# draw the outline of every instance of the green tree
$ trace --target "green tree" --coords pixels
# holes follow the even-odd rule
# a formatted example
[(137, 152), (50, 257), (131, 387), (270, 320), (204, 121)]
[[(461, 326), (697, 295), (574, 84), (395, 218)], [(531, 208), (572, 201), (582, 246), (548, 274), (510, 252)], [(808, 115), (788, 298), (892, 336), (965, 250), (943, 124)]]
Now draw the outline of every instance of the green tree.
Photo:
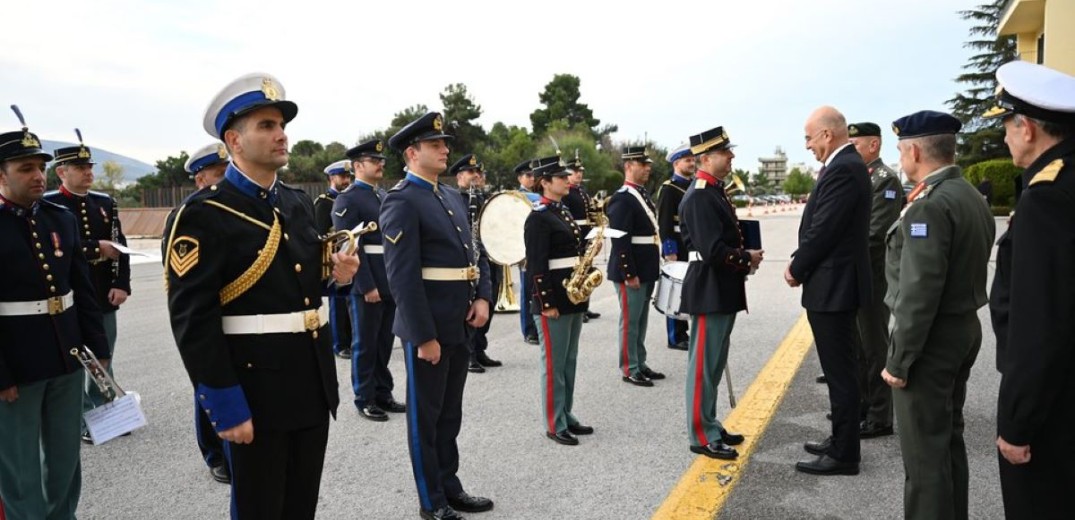
[(568, 127), (565, 121), (556, 121), (548, 129), (545, 138), (535, 143), (534, 157), (546, 157), (556, 154), (558, 149), (563, 160), (573, 159), (577, 153), (585, 168), (583, 181), (586, 188), (591, 194), (601, 190), (608, 190), (622, 185), (623, 177), (616, 161), (618, 154), (614, 156), (599, 150), (590, 130), (584, 126)]
[(783, 189), (786, 194), (793, 196), (803, 195), (809, 193), (813, 188), (815, 181), (810, 175), (804, 173), (798, 168), (793, 168), (789, 173), (783, 184)]
[(993, 160), (985, 161), (972, 165), (964, 170), (964, 176), (972, 185), (977, 186), (982, 182), (987, 180), (991, 183), (993, 196), (991, 202), (994, 207), (1009, 207), (1014, 205), (1014, 199), (1016, 179), (1022, 175), (1023, 169), (1014, 165), (1012, 159), (995, 159)]
[(345, 154), (347, 149), (343, 144), (336, 142), (325, 145), (309, 140), (302, 140), (293, 146), (287, 167), (280, 172), (281, 180), (289, 183), (312, 182), (325, 182), (326, 178), (323, 172), (326, 167), (332, 163), (346, 158)]
[(772, 189), (772, 180), (767, 176), (769, 175), (759, 168), (759, 170), (750, 177), (750, 182), (753, 191), (752, 195), (762, 195), (769, 194)]
[(996, 88), (995, 71), (1003, 64), (1017, 59), (1015, 36), (997, 36), (999, 21), (1009, 0), (990, 0), (971, 9), (960, 11), (959, 17), (972, 23), (969, 33), (971, 40), (964, 43), (964, 47), (975, 51), (963, 68), (964, 72), (955, 79), (967, 88), (946, 102), (955, 116), (964, 123), (957, 151), (958, 163), (964, 167), (989, 159), (1011, 157), (1004, 141), (1004, 129), (998, 122), (985, 120), (980, 117), (992, 105)]
[(537, 157), (537, 148), (526, 128), (513, 125), (509, 126), (497, 121), (490, 130), (486, 144), (478, 148), (476, 152), (480, 161), (484, 163), (487, 179), (487, 185), (494, 188), (509, 189), (517, 188), (517, 180), (513, 171), (514, 167), (523, 161)]
[[(591, 109), (585, 104), (579, 102), (581, 81), (579, 77), (569, 74), (556, 74), (539, 96), (539, 100), (545, 106), (534, 111), (530, 116), (534, 134), (542, 136), (554, 121), (565, 120), (570, 128), (581, 125), (590, 130), (594, 139), (600, 135), (595, 129), (600, 124), (600, 120), (594, 117)], [(608, 130), (607, 127), (601, 130)]]
[(446, 86), (440, 97), (443, 107), (443, 115), (450, 127), (450, 132), (454, 137), (452, 149), (456, 157), (475, 152), (487, 139), (486, 131), (475, 122), (482, 115), (482, 108), (470, 96), (465, 85), (461, 83), (457, 83)]
[(114, 193), (119, 186), (123, 181), (124, 170), (122, 166), (116, 162), (110, 160), (102, 163), (101, 168), (102, 175), (96, 178), (93, 183), (93, 188), (97, 190), (104, 191), (108, 193)]

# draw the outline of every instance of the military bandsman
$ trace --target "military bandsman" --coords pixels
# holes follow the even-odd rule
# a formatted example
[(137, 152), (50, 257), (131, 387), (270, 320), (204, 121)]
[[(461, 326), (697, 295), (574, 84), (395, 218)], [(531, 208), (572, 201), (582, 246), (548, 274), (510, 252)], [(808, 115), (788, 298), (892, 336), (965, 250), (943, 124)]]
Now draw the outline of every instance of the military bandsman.
[[(328, 177), (329, 185), (327, 192), (320, 194), (314, 202), (316, 224), (318, 233), (325, 235), (339, 228), (333, 226), (333, 209), (336, 198), (351, 185), (352, 178), (351, 163), (348, 158), (331, 164), (322, 171)], [(351, 301), (351, 288), (341, 291), (325, 291), (329, 301), (330, 323), (332, 337), (333, 351), (338, 358), (351, 360), (352, 329), (349, 313)]]
[[(393, 331), (396, 307), (386, 276), (382, 232), (378, 229), (360, 236), (357, 253), (360, 259), (360, 267), (353, 282), (349, 312), (353, 334), (350, 347), (351, 359), (351, 375), (354, 403), (361, 416), (374, 421), (388, 421), (388, 412), (401, 414), (406, 406), (393, 398), (394, 382), (389, 363), (395, 338)], [(378, 186), (382, 179), (385, 161), (383, 140), (372, 139), (347, 150), (349, 165), (355, 176), (354, 183), (336, 198), (333, 209), (333, 224), (336, 229), (349, 230), (366, 223), (378, 221), (382, 202), (386, 193)]]
[(880, 157), (881, 133), (879, 125), (867, 122), (848, 125), (849, 139), (867, 166), (871, 181), (872, 191), (868, 244), (872, 277), (872, 291), (871, 300), (863, 304), (856, 315), (861, 344), (858, 360), (861, 405), (860, 414), (864, 417), (859, 426), (861, 439), (893, 435), (892, 391), (881, 378), (880, 373), (884, 366), (889, 344), (888, 328), (890, 313), (883, 300), (887, 287), (884, 270), (886, 232), (897, 219), (906, 199), (897, 173), (887, 166)]
[(42, 200), (46, 184), (46, 162), (52, 159), (23, 121), (23, 129), (0, 134), (0, 236), (0, 261), (4, 267), (4, 283), (0, 284), (0, 370), (0, 476), (0, 498), (11, 520), (55, 518), (74, 519), (80, 496), (81, 479), (79, 434), (82, 409), (83, 367), (70, 351), (85, 344), (106, 365), (111, 354), (85, 256), (79, 219), (61, 206)]
[(648, 155), (644, 146), (627, 146), (622, 151), (625, 184), (611, 196), (607, 208), (610, 228), (624, 232), (622, 236), (612, 239), (608, 273), (608, 277), (615, 285), (619, 300), (621, 312), (618, 338), (619, 365), (623, 381), (639, 386), (652, 387), (654, 380), (665, 379), (664, 374), (652, 370), (646, 363), (645, 337), (651, 298), (660, 270), (660, 248), (655, 210), (644, 186), (650, 177), (652, 159)]
[(531, 294), (523, 296), (530, 299), (533, 316), (542, 345), (541, 364), (541, 391), (544, 422), (547, 437), (560, 444), (578, 445), (577, 435), (593, 434), (594, 429), (581, 423), (572, 412), (578, 351), (583, 317), (588, 305), (588, 300), (578, 303), (569, 300), (564, 282), (570, 278), (581, 254), (586, 252), (579, 225), (561, 200), (569, 193), (568, 173), (558, 155), (538, 160), (534, 169), (541, 198), (525, 221), (524, 234), (528, 272), (531, 277)]
[(735, 209), (727, 195), (724, 180), (731, 172), (734, 146), (724, 128), (719, 126), (691, 137), (688, 152), (699, 160), (696, 178), (683, 197), (678, 220), (682, 230), (682, 248), (678, 249), (690, 262), (684, 281), (680, 311), (689, 314), (692, 322), (686, 385), (687, 423), (691, 451), (710, 457), (729, 460), (739, 455), (734, 447), (744, 441), (743, 435), (728, 432), (715, 416), (717, 392), (728, 359), (730, 338), (738, 312), (746, 309), (745, 280), (752, 268), (757, 268), (763, 258), (763, 251), (746, 249)]
[(301, 190), (279, 182), (276, 171), (288, 163), (288, 139), (283, 127), (297, 115), (297, 105), (286, 99), (284, 87), (270, 74), (252, 73), (233, 80), (210, 103), (203, 122), (205, 131), (225, 144), (232, 158), (222, 182), (192, 195), (179, 210), (165, 239), (168, 303), (173, 332), (181, 356), (204, 409), (227, 448), (232, 474), (232, 518), (314, 518), (331, 414), (335, 413), (339, 399), (328, 327), (328, 308), (321, 300), (325, 282), (348, 285), (359, 265), (357, 256), (343, 252), (331, 253), (331, 273), (323, 272), (322, 247), (315, 224), (312, 199)]
[(968, 463), (963, 436), (966, 384), (983, 339), (976, 311), (987, 302), (985, 286), (995, 227), (993, 217), (977, 189), (963, 178), (960, 168), (954, 164), (956, 136), (962, 125), (959, 120), (949, 114), (923, 110), (896, 120), (892, 127), (898, 138), (901, 169), (917, 184), (908, 197), (908, 207), (888, 233), (886, 263), (887, 292), (885, 300), (892, 312), (891, 344), (882, 377), (893, 389), (893, 402), (905, 472), (904, 511), (905, 518), (968, 518)]
[[(485, 196), (479, 185), (480, 180), (483, 176), (483, 166), (474, 154), (465, 154), (449, 168), (449, 174), (455, 177), (458, 191), (462, 201), (467, 210), (467, 217), (473, 231), (485, 202)], [(468, 371), (475, 373), (484, 373), (488, 368), (501, 367), (503, 363), (487, 356), (488, 342), (488, 332), (491, 326), (493, 316), (491, 312), (489, 317), (484, 326), (473, 330), (469, 343), (471, 351)], [(490, 269), (491, 292), (497, 295), (502, 277), (501, 270), (491, 264)]]
[(1014, 165), (1025, 168), (1020, 181), (1025, 184), (1009, 228), (999, 242), (990, 304), (997, 341), (997, 365), (1002, 375), (997, 408), (1001, 487), (1007, 519), (1065, 518), (1071, 515), (1070, 495), (1075, 486), (1072, 434), (1075, 429), (1075, 381), (1070, 375), (1075, 367), (1075, 297), (1072, 292), (1075, 282), (1075, 152), (1075, 77), (1037, 64), (1017, 61), (1000, 66), (995, 76), (1001, 88), (995, 106), (985, 116), (1002, 119)]
[(201, 148), (187, 158), (184, 168), (194, 181), (197, 189), (201, 189), (219, 183), (223, 178), (229, 161), (229, 157), (225, 146), (221, 143), (212, 143)]
[[(519, 184), (518, 191), (528, 199), (533, 205), (539, 201), (539, 195), (533, 192), (532, 188), (535, 182), (531, 165), (532, 161), (528, 159), (520, 163), (514, 168)], [(524, 297), (519, 300), (520, 312), (520, 323), (521, 331), (526, 342), (535, 345), (539, 344), (536, 328), (531, 318), (528, 299)], [(520, 294), (529, 294), (525, 261), (520, 266)]]
[(447, 169), (449, 135), (444, 133), (441, 114), (432, 111), (405, 126), (389, 139), (389, 146), (404, 157), (406, 177), (388, 192), (382, 205), (381, 220), (388, 282), (398, 306), (394, 331), (404, 342), (408, 395), (407, 399), (408, 443), (420, 506), (420, 516), (425, 519), (460, 519), (458, 512), (479, 512), (493, 509), (492, 500), (467, 494), (457, 474), (459, 466), (457, 439), (462, 420), (462, 398), (469, 367), (468, 328), (481, 328), (488, 318), (491, 296), (487, 261), (481, 249), (474, 247), (464, 205), (455, 190), (437, 182), (437, 177)]
[[(92, 154), (90, 149), (82, 143), (81, 131), (76, 130), (79, 140), (78, 146), (57, 149), (54, 153), (56, 172), (62, 183), (59, 190), (44, 194), (45, 200), (67, 207), (80, 222), (81, 247), (90, 265), (90, 272), (99, 306), (102, 312), (110, 353), (114, 352), (117, 335), (117, 311), (131, 293), (130, 276), (130, 257), (116, 249), (116, 244), (126, 246), (126, 241), (119, 218), (118, 207), (114, 199), (106, 194), (90, 190), (94, 179)], [(84, 383), (83, 410), (88, 411), (107, 402), (92, 379), (88, 375)], [(82, 441), (86, 443), (93, 443), (83, 423)], [(112, 375), (112, 364), (107, 371)]]
[[(665, 181), (658, 190), (657, 201), (658, 230), (661, 241), (661, 254), (665, 261), (671, 262), (687, 260), (681, 232), (679, 208), (696, 170), (696, 159), (688, 144), (683, 144), (668, 154), (666, 159), (672, 166), (673, 171), (671, 178)], [(679, 350), (688, 350), (688, 326), (687, 321), (667, 316), (666, 321), (668, 348)]]
[[(590, 220), (592, 211), (596, 211), (595, 205), (596, 203), (584, 187), (583, 182), (585, 167), (576, 150), (575, 158), (565, 161), (565, 169), (569, 173), (568, 180), (571, 191), (563, 198), (562, 202), (570, 212), (576, 223), (579, 227), (583, 238), (584, 248), (593, 224)], [(602, 315), (587, 308), (583, 313), (583, 323), (587, 323), (592, 319), (598, 318)]]

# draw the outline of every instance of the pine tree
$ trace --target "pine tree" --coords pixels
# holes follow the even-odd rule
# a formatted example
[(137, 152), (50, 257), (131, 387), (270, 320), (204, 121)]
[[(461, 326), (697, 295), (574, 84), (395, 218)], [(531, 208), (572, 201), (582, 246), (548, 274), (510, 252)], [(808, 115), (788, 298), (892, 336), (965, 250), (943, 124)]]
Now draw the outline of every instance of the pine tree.
[(996, 86), (995, 73), (1000, 66), (1017, 58), (1015, 36), (997, 36), (1000, 19), (1009, 0), (991, 0), (972, 9), (958, 12), (961, 18), (974, 24), (969, 31), (970, 39), (963, 46), (976, 52), (963, 67), (964, 72), (957, 77), (956, 81), (967, 86), (965, 91), (945, 102), (951, 107), (953, 114), (965, 124), (960, 137), (957, 155), (959, 164), (965, 167), (985, 160), (1011, 156), (1003, 141), (1004, 135), (1003, 127), (996, 121), (985, 120), (980, 117), (993, 103)]

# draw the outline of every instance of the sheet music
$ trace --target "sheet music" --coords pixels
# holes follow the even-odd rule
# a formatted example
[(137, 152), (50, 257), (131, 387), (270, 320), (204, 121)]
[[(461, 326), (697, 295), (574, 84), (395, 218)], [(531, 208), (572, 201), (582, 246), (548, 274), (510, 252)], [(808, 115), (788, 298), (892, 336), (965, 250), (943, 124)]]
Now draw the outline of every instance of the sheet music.
[(96, 445), (102, 444), (122, 435), (147, 425), (147, 421), (140, 405), (140, 396), (134, 392), (128, 392), (124, 396), (84, 413), (84, 418), (91, 437)]

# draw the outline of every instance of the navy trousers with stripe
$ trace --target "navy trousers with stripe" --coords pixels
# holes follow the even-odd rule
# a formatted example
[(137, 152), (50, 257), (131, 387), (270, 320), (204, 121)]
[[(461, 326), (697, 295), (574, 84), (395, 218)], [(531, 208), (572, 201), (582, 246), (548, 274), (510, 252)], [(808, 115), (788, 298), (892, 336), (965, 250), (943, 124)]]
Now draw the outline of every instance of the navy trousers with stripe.
[(468, 372), (469, 350), (466, 344), (441, 345), (441, 357), (437, 365), (418, 358), (416, 345), (408, 342), (404, 346), (407, 375), (407, 417), (408, 445), (421, 508), (431, 511), (447, 505), (447, 496), (456, 496), (464, 491), (457, 475), (459, 465), (459, 454), (456, 440), (461, 427), (463, 394)]

